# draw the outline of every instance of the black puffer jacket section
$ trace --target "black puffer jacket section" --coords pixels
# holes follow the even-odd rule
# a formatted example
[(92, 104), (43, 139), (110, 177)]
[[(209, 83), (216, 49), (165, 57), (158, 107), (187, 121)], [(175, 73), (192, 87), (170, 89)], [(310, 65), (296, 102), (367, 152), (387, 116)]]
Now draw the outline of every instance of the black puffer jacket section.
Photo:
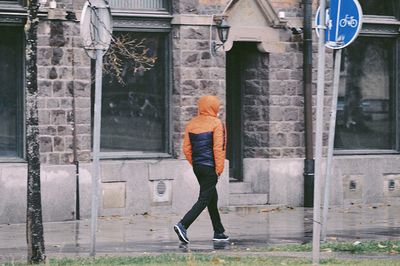
[(190, 141), (192, 148), (192, 157), (193, 165), (203, 165), (212, 167), (216, 167), (215, 166), (213, 151), (213, 132), (207, 132), (198, 134), (190, 133), (189, 134)]

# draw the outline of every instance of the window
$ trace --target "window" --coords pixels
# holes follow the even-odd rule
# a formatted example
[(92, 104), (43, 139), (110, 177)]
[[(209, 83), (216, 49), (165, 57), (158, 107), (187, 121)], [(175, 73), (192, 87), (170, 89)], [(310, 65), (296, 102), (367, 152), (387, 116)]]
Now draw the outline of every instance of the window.
[[(142, 158), (169, 157), (171, 152), (169, 103), (170, 99), (170, 37), (172, 16), (170, 12), (170, 1), (166, 0), (110, 0), (113, 18), (113, 34), (115, 39), (124, 39), (125, 43), (135, 44), (140, 43), (136, 51), (140, 54), (145, 55), (147, 59), (152, 59), (149, 65), (140, 63), (135, 59), (129, 59), (125, 52), (123, 56), (118, 56), (117, 69), (111, 70), (107, 66), (107, 55), (105, 56), (103, 74), (102, 103), (100, 149), (102, 158)], [(94, 91), (95, 85), (93, 81), (92, 92), (92, 101), (94, 101)], [(92, 70), (96, 69), (93, 64)]]
[(109, 1), (111, 8), (115, 9), (128, 10), (126, 9), (135, 10), (167, 10), (168, 6), (167, 5), (168, 0), (111, 0)]
[(336, 138), (335, 145), (336, 149), (395, 149), (395, 129), (396, 125), (395, 116), (395, 95), (393, 78), (394, 72), (393, 59), (395, 56), (395, 40), (388, 38), (375, 38), (359, 37), (356, 41), (343, 51), (342, 62), (341, 81), (338, 102), (338, 106)]
[(127, 41), (143, 42), (143, 47), (137, 51), (144, 52), (147, 56), (155, 59), (155, 63), (146, 70), (142, 66), (138, 68), (133, 67), (134, 61), (124, 59), (121, 63), (121, 74), (119, 79), (115, 74), (103, 72), (102, 120), (101, 131), (101, 152), (125, 152), (168, 153), (168, 107), (167, 103), (168, 97), (167, 74), (167, 52), (168, 48), (167, 41), (167, 34), (163, 33), (114, 32), (114, 36), (118, 38), (122, 36)]
[(23, 153), (23, 116), (22, 73), (23, 67), (22, 60), (22, 30), (18, 27), (0, 27), (1, 36), (0, 41), (0, 122), (0, 157), (22, 157)]
[(395, 1), (387, 0), (381, 1), (383, 0), (360, 0), (359, 2), (363, 11), (364, 16), (365, 15), (374, 15), (395, 16), (395, 14), (396, 6)]
[(396, 18), (397, 4), (393, 1), (360, 0), (364, 15), (365, 13), (363, 27), (359, 37), (350, 45), (342, 51), (341, 73), (339, 89), (335, 138), (335, 151), (341, 153), (373, 153), (392, 152), (399, 149), (398, 122), (399, 104), (397, 100), (399, 87), (398, 83), (399, 69), (399, 35), (398, 28), (400, 23)]

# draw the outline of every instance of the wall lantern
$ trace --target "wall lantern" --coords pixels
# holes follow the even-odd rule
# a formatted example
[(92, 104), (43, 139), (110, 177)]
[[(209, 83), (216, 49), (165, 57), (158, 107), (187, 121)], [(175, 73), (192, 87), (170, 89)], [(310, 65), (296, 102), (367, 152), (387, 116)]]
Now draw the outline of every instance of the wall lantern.
[(212, 49), (214, 55), (218, 49), (223, 46), (226, 41), (227, 41), (229, 34), (230, 27), (225, 18), (221, 18), (223, 19), (217, 24), (217, 32), (221, 43), (212, 42)]

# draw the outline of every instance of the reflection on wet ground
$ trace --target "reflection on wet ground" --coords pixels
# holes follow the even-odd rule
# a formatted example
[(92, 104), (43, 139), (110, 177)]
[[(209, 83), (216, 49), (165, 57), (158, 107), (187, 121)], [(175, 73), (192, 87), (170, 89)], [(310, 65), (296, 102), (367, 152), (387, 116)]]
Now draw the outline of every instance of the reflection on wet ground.
[[(247, 208), (225, 209), (220, 213), (228, 235), (232, 239), (228, 242), (212, 242), (213, 233), (208, 213), (204, 212), (187, 231), (191, 243), (186, 245), (179, 242), (172, 227), (180, 219), (179, 215), (140, 215), (125, 217), (99, 218), (96, 249), (97, 254), (131, 254), (181, 252), (198, 252), (251, 250), (279, 244), (300, 243), (307, 243), (312, 241), (312, 209), (299, 208), (271, 207), (262, 208)], [(398, 206), (353, 206), (346, 208), (332, 208), (329, 213), (328, 226), (328, 238), (340, 241), (383, 239), (400, 239), (400, 212)], [(46, 251), (51, 256), (88, 256), (90, 248), (90, 220), (50, 223), (44, 224)], [(0, 225), (0, 261), (15, 259), (20, 260), (26, 257), (25, 224), (16, 225)]]

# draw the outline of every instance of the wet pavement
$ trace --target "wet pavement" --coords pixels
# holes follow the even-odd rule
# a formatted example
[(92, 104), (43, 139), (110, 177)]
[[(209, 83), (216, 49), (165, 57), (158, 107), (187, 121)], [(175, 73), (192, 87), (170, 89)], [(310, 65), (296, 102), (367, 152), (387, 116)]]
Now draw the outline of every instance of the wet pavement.
[[(270, 206), (265, 208), (229, 208), (222, 210), (221, 217), (227, 233), (232, 240), (228, 243), (215, 243), (211, 240), (213, 235), (211, 223), (207, 212), (203, 212), (187, 231), (191, 243), (185, 246), (179, 242), (172, 226), (179, 220), (180, 215), (172, 214), (148, 215), (148, 214), (123, 217), (105, 217), (99, 218), (96, 246), (96, 254), (101, 255), (137, 255), (167, 253), (204, 252), (250, 252), (264, 247), (282, 244), (311, 242), (313, 209)], [(336, 241), (389, 240), (400, 240), (400, 206), (374, 205), (355, 205), (347, 207), (336, 207), (331, 209), (328, 218), (328, 240)], [(90, 246), (90, 220), (44, 223), (46, 252), (48, 257), (89, 256)], [(26, 247), (25, 224), (16, 224), (12, 225), (0, 225), (0, 262), (26, 260)]]

